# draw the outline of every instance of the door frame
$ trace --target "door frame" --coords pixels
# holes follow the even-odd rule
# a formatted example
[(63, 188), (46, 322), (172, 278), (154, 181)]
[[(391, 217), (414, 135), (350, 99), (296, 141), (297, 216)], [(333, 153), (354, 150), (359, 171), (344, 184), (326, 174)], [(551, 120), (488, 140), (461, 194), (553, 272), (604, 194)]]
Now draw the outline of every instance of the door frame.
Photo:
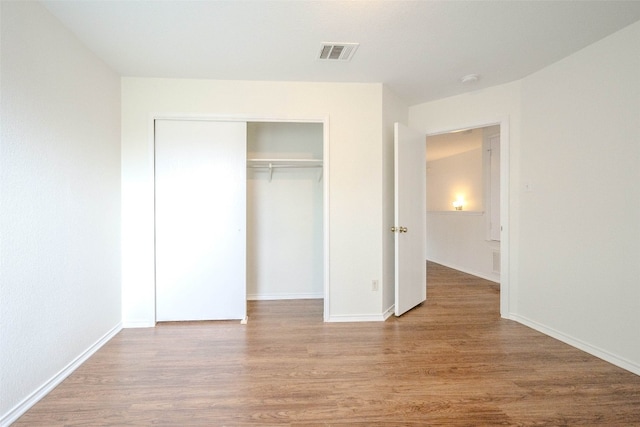
[(330, 246), (329, 195), (330, 183), (329, 162), (330, 158), (329, 145), (329, 116), (301, 116), (297, 117), (244, 114), (225, 115), (215, 114), (167, 113), (153, 113), (149, 115), (148, 128), (149, 140), (148, 144), (151, 156), (152, 167), (154, 174), (152, 193), (154, 206), (153, 216), (152, 220), (154, 233), (153, 240), (153, 258), (154, 262), (153, 279), (154, 284), (152, 294), (148, 297), (152, 298), (153, 309), (153, 325), (157, 324), (156, 307), (156, 283), (155, 255), (156, 247), (155, 224), (155, 120), (208, 121), (231, 121), (254, 122), (295, 123), (321, 123), (323, 127), (323, 166), (322, 170), (323, 192), (323, 285), (324, 289), (323, 312), (323, 321), (328, 322), (330, 315), (330, 283), (329, 266), (330, 255), (329, 250)]
[(498, 119), (467, 123), (458, 126), (432, 130), (426, 134), (426, 137), (433, 136), (468, 129), (482, 128), (496, 125), (500, 125), (500, 206), (501, 228), (500, 255), (500, 313), (502, 318), (511, 318), (511, 309), (510, 304), (511, 300), (510, 277), (510, 215), (510, 195), (509, 188), (510, 184), (509, 125), (509, 117), (502, 117)]

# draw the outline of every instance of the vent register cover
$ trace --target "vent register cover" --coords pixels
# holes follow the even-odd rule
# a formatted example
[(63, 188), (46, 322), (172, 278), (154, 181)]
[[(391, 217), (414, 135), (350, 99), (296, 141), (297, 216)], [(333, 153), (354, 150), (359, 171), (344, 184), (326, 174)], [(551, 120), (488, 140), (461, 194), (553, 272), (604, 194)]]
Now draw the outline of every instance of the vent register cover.
[(349, 61), (353, 56), (359, 45), (359, 43), (322, 43), (320, 51), (317, 59), (326, 60), (333, 61), (331, 60)]

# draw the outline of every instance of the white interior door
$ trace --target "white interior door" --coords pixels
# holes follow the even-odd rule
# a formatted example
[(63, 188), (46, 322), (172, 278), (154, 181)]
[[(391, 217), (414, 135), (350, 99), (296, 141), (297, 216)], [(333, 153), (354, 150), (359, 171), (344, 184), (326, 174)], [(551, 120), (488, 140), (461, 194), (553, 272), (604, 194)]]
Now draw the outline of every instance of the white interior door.
[(172, 120), (155, 120), (156, 293), (156, 321), (243, 319), (246, 315), (246, 122), (232, 122)]
[(426, 300), (426, 140), (426, 136), (396, 122), (394, 130), (395, 134), (394, 179), (395, 199), (395, 225), (392, 230), (395, 234), (395, 315), (399, 316), (422, 302)]

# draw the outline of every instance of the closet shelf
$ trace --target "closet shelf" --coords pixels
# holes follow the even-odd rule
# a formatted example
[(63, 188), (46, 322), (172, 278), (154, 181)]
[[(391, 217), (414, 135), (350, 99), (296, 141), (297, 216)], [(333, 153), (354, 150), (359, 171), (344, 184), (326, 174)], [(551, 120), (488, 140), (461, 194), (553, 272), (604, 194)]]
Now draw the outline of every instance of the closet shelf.
[(319, 182), (322, 178), (322, 171), (323, 161), (318, 159), (263, 159), (251, 158), (247, 160), (247, 168), (265, 169), (269, 169), (269, 181), (271, 181), (273, 173), (273, 169), (282, 168), (320, 168), (320, 174), (318, 180)]
[(250, 159), (247, 159), (247, 166), (254, 167), (269, 167), (269, 165), (275, 166), (286, 167), (321, 167), (323, 162), (318, 159), (261, 159), (254, 158)]

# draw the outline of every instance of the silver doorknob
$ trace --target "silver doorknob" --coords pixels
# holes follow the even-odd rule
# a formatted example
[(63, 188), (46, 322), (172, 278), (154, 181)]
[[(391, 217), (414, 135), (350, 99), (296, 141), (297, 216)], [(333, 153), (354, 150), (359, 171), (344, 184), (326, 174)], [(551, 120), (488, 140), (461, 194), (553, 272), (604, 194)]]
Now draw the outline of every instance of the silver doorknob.
[(407, 231), (407, 227), (400, 227), (399, 230), (400, 233), (406, 233)]

